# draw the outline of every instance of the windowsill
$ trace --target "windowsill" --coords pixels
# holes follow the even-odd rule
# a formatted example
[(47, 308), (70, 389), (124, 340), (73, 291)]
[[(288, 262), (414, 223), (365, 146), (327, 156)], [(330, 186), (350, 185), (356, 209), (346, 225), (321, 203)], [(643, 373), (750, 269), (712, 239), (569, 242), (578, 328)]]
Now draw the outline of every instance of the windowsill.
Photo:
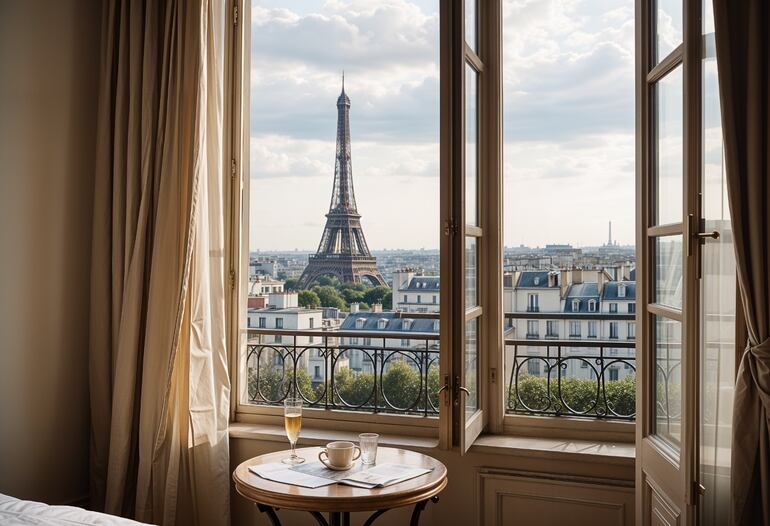
[(490, 454), (516, 455), (552, 459), (595, 461), (617, 464), (633, 464), (635, 460), (635, 447), (633, 443), (614, 442), (585, 440), (574, 440), (504, 435), (481, 435), (474, 443), (471, 448), (471, 452)]
[[(240, 423), (230, 423), (229, 438), (258, 440), (272, 442), (278, 442), (287, 443), (286, 432), (283, 426), (264, 424)], [(358, 441), (358, 432), (339, 430), (327, 430), (303, 427), (298, 443), (299, 447), (323, 445), (331, 441), (340, 440)], [(438, 446), (438, 439), (429, 437), (423, 437), (404, 435), (380, 434), (379, 443), (382, 445), (415, 448), (433, 448)]]
[[(605, 463), (633, 465), (635, 458), (635, 448), (633, 443), (529, 437), (506, 435), (480, 435), (469, 449), (471, 453), (533, 457), (553, 460), (596, 461)], [(286, 443), (285, 429), (281, 426), (243, 423), (230, 423), (229, 438)], [(298, 443), (299, 447), (323, 445), (334, 440), (343, 440), (358, 441), (358, 433), (339, 430), (323, 430), (303, 427), (301, 436)], [(387, 446), (423, 449), (431, 449), (438, 447), (438, 440), (434, 438), (413, 436), (380, 434), (379, 444)]]

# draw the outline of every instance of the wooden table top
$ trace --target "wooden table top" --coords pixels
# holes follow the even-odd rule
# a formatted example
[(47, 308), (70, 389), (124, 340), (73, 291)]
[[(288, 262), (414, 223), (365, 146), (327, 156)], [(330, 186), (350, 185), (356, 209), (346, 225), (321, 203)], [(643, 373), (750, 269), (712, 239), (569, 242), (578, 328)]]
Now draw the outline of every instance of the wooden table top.
[[(306, 511), (371, 511), (394, 508), (409, 505), (430, 498), (443, 490), (447, 483), (447, 469), (441, 462), (429, 456), (416, 452), (396, 448), (378, 447), (377, 464), (396, 463), (417, 467), (434, 468), (432, 472), (394, 485), (370, 490), (339, 484), (335, 484), (312, 489), (267, 480), (251, 472), (248, 468), (253, 465), (279, 462), (290, 454), (288, 450), (258, 456), (241, 463), (232, 474), (237, 492), (249, 500), (276, 508)], [(297, 448), (297, 454), (312, 463), (323, 448), (319, 447)]]

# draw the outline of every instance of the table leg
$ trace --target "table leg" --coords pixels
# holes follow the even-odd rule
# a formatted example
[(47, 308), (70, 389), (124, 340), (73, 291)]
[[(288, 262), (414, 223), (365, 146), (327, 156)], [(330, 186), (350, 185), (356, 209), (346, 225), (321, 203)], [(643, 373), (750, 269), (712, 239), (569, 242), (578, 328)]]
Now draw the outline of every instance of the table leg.
[(439, 500), (438, 496), (434, 496), (430, 498), (422, 501), (421, 501), (416, 504), (411, 517), (410, 526), (419, 526), (419, 522), (421, 514), (424, 510), (429, 500), (435, 503)]
[(329, 512), (329, 526), (342, 526), (341, 520), (341, 516), (340, 512)]
[(257, 503), (257, 507), (259, 511), (266, 514), (272, 526), (282, 526), (274, 508), (273, 507)]
[(320, 526), (329, 526), (329, 524), (320, 512), (309, 512), (316, 520)]
[(386, 512), (390, 510), (387, 509), (383, 509), (375, 512), (366, 520), (363, 526), (371, 526), (377, 518)]

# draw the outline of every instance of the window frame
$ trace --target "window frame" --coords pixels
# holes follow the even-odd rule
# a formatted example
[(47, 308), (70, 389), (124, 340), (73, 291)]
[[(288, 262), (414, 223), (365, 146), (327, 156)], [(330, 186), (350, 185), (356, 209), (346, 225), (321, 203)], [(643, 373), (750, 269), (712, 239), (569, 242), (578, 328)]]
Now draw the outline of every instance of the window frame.
[[(480, 370), (478, 392), (482, 416), (481, 427), (490, 433), (573, 438), (595, 438), (598, 432), (607, 440), (633, 440), (634, 423), (584, 419), (568, 417), (547, 417), (507, 414), (503, 330), (503, 267), (502, 0), (491, 0), (478, 3), (475, 53), (465, 42), (462, 29), (464, 3), (439, 3), (440, 113), (440, 214), (442, 233), (439, 246), (441, 274), (446, 277), (439, 282), (440, 327), (451, 328), (463, 319), (463, 277), (452, 255), (464, 245), (466, 225), (455, 214), (458, 190), (462, 198), (463, 173), (459, 164), (462, 154), (458, 147), (464, 142), (463, 115), (463, 69), (457, 72), (458, 56), (463, 54), (459, 64), (465, 65), (468, 51), (483, 63), (483, 75), (478, 82), (478, 200), (484, 199), (482, 207), (477, 201), (478, 225), (484, 236), (477, 237), (478, 303), (484, 314), (479, 319), (478, 357)], [(225, 57), (226, 87), (224, 95), (226, 133), (223, 148), (231, 153), (227, 168), (231, 183), (225, 210), (229, 218), (226, 230), (229, 246), (225, 257), (230, 279), (228, 309), (231, 391), (231, 420), (235, 422), (283, 425), (283, 408), (245, 403), (245, 383), (242, 379), (245, 363), (247, 281), (248, 273), (248, 228), (242, 227), (249, 213), (248, 175), (245, 169), (249, 164), (249, 133), (243, 128), (249, 114), (249, 64), (251, 4), (249, 0), (228, 0), (227, 6), (238, 19), (238, 24), (228, 24)], [(438, 438), (441, 448), (457, 446), (458, 411), (454, 407), (458, 397), (453, 392), (463, 343), (454, 330), (444, 330), (439, 336), (441, 383), (445, 389), (440, 399), (438, 419), (407, 415), (377, 414), (306, 408), (305, 417), (307, 426), (322, 429), (358, 430), (363, 422), (373, 430), (395, 434)]]

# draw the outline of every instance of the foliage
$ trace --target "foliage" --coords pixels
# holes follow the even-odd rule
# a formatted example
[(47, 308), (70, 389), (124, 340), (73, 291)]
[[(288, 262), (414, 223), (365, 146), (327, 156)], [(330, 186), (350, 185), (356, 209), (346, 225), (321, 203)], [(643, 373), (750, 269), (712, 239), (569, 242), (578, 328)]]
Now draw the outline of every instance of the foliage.
[(428, 396), (432, 406), (438, 409), (440, 401), (440, 395), (437, 393), (440, 388), (440, 373), (438, 363), (435, 363), (430, 366), (428, 373)]
[(355, 372), (348, 368), (337, 369), (334, 379), (337, 399), (342, 398), (342, 401), (353, 406), (360, 406), (367, 402), (373, 401), (373, 397), (374, 375), (371, 373)]
[(296, 278), (289, 278), (285, 280), (284, 286), (284, 290), (298, 290), (298, 281), (300, 281)]
[(330, 286), (335, 287), (339, 285), (339, 281), (336, 277), (328, 276), (322, 276), (317, 279), (317, 284), (322, 287), (326, 286)]
[[(517, 404), (515, 387), (509, 391), (508, 409), (516, 408), (526, 411), (522, 404), (533, 411), (544, 411), (562, 405), (558, 399), (558, 383), (556, 378), (551, 379), (551, 394), (552, 400), (549, 400), (547, 378), (525, 374), (519, 376), (517, 390), (522, 403)], [(596, 414), (596, 409), (603, 409), (604, 405), (601, 395), (597, 404), (597, 381), (593, 379), (580, 379), (572, 377), (561, 377), (561, 397), (568, 407), (561, 407), (562, 413), (574, 412), (590, 415)], [(619, 416), (632, 416), (635, 412), (636, 381), (634, 375), (630, 375), (620, 380), (605, 381), (605, 391), (607, 406)], [(611, 411), (608, 416), (615, 416)]]
[(382, 303), (383, 309), (387, 310), (391, 310), (393, 307), (393, 302), (392, 291), (389, 291), (383, 298)]
[(317, 307), (322, 305), (319, 296), (314, 291), (310, 290), (301, 290), (298, 294), (298, 302), (301, 307), (308, 307), (313, 306)]
[(363, 295), (363, 301), (364, 301), (370, 304), (379, 303), (384, 303), (384, 299), (387, 294), (392, 293), (389, 287), (380, 285), (367, 289)]
[(334, 287), (329, 285), (325, 286), (317, 286), (313, 288), (313, 290), (319, 298), (321, 306), (326, 307), (334, 307), (344, 311), (347, 307), (347, 305)]
[(277, 279), (282, 280), (287, 280), (287, 275), (285, 271), (278, 271), (277, 274)]
[[(268, 367), (263, 364), (260, 368), (259, 383), (254, 369), (249, 369), (249, 395), (251, 399), (275, 402), (282, 400), (284, 396), (292, 390), (294, 382), (294, 375), (293, 371), (280, 368)], [(314, 389), (309, 374), (302, 368), (298, 368), (296, 385), (298, 389), (308, 400), (315, 401), (323, 390), (322, 385), (319, 393)]]
[(392, 406), (397, 409), (406, 409), (412, 407), (417, 402), (421, 392), (421, 380), (418, 371), (410, 365), (408, 361), (401, 360), (397, 358), (393, 358), (387, 362), (386, 371), (383, 375), (382, 382), (382, 390), (384, 395)]

